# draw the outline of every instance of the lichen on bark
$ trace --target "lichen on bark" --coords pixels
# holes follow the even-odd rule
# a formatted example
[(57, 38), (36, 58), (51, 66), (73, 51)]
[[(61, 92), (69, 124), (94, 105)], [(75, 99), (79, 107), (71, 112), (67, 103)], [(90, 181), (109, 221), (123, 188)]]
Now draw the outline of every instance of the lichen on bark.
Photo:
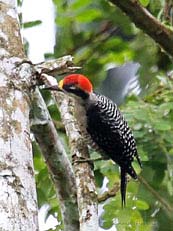
[[(35, 182), (33, 172), (33, 168), (32, 151), (30, 137), (27, 135), (30, 133), (29, 112), (30, 108), (29, 101), (29, 82), (31, 75), (25, 70), (25, 74), (21, 75), (15, 65), (25, 58), (23, 47), (21, 40), (20, 33), (14, 1), (9, 1), (1, 0), (0, 5), (1, 12), (0, 19), (0, 39), (1, 43), (0, 54), (0, 189), (1, 187), (0, 196), (0, 230), (12, 230), (16, 231), (21, 230), (34, 231), (38, 230), (37, 211), (37, 204)], [(20, 67), (22, 70), (23, 66)]]

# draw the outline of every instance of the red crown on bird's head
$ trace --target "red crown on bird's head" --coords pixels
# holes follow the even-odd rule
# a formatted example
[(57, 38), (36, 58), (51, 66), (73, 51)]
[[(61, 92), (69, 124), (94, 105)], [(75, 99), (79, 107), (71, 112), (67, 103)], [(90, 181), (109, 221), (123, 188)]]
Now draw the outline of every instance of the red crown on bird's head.
[(70, 74), (72, 75), (67, 75), (69, 76), (64, 77), (64, 79), (60, 81), (60, 84), (59, 82), (60, 87), (62, 87), (66, 85), (75, 85), (86, 92), (91, 93), (93, 91), (93, 87), (91, 83), (87, 77), (81, 74)]

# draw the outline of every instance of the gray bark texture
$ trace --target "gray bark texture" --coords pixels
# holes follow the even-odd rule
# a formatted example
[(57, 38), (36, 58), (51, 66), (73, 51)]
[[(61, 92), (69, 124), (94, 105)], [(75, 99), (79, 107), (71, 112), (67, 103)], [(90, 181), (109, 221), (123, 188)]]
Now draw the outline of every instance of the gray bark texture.
[(29, 110), (29, 97), (30, 78), (32, 74), (28, 68), (28, 64), (24, 64), (17, 68), (16, 67), (21, 61), (25, 57), (21, 40), (17, 16), (17, 12), (15, 10), (15, 1), (0, 1), (0, 81), (0, 189), (0, 230), (5, 231), (20, 231), (34, 231), (38, 230), (37, 211), (37, 203), (35, 186), (32, 153), (32, 148), (30, 139)]
[(55, 127), (51, 118), (48, 111), (44, 101), (38, 89), (33, 93), (32, 99), (33, 111), (35, 115), (32, 120), (32, 130), (38, 143), (40, 147), (44, 157), (53, 181), (55, 188), (57, 192), (57, 198), (59, 199), (64, 225), (64, 231), (75, 231), (79, 230), (79, 216), (77, 203), (76, 186), (75, 178), (72, 167), (65, 150), (61, 142)]

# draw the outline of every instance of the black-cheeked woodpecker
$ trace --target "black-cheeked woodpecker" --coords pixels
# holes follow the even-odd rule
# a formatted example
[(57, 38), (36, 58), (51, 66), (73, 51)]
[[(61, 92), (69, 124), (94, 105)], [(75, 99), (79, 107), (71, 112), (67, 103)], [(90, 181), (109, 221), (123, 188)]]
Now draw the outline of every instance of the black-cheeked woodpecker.
[(86, 119), (86, 131), (89, 135), (93, 143), (97, 145), (102, 152), (109, 158), (119, 165), (121, 170), (121, 184), (120, 188), (121, 190), (122, 206), (125, 206), (126, 198), (127, 173), (133, 178), (137, 180), (137, 175), (132, 165), (135, 156), (140, 166), (141, 166), (140, 159), (137, 152), (136, 143), (132, 133), (128, 125), (117, 106), (113, 101), (103, 95), (93, 92), (93, 88), (91, 83), (88, 78), (83, 75), (79, 74), (72, 74), (67, 76), (56, 86), (49, 87), (50, 90), (61, 90), (66, 93), (70, 93), (70, 95), (80, 99), (79, 102), (84, 106), (86, 114), (84, 115)]

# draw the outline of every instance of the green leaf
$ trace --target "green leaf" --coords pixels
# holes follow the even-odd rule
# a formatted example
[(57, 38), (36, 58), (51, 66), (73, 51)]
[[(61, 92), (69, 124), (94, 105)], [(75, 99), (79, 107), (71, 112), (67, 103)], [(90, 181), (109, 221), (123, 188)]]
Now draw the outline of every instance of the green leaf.
[(44, 167), (45, 169), (45, 164), (41, 156), (39, 157), (34, 157), (34, 169), (37, 171), (39, 171), (43, 169)]
[(144, 5), (144, 7), (148, 6), (148, 5), (150, 2), (150, 0), (139, 0), (143, 7)]
[(153, 125), (153, 126), (156, 130), (163, 131), (171, 130), (171, 125), (169, 121), (159, 120), (161, 121), (155, 121)]
[(137, 209), (141, 210), (145, 210), (149, 209), (149, 206), (147, 202), (142, 200), (138, 200), (137, 199), (136, 204)]
[(104, 175), (99, 171), (101, 170), (95, 170), (94, 173), (96, 182), (99, 188), (100, 187), (101, 187), (103, 183)]
[(76, 18), (78, 22), (85, 23), (91, 22), (97, 18), (101, 17), (102, 13), (99, 9), (89, 9), (82, 12), (82, 13), (77, 15)]
[(141, 109), (136, 110), (134, 116), (137, 120), (144, 121), (148, 121), (149, 115), (148, 111), (143, 108), (144, 109), (139, 108)]
[(169, 110), (173, 109), (173, 103), (171, 102), (167, 102), (162, 104), (159, 106), (159, 109), (164, 111), (165, 110)]
[(37, 187), (37, 194), (38, 204), (39, 208), (44, 204), (46, 203), (47, 199), (45, 194), (42, 190), (42, 189)]
[(78, 10), (81, 8), (87, 7), (91, 2), (92, 4), (92, 0), (81, 0), (83, 1), (79, 0), (74, 0), (76, 1), (72, 1), (71, 5), (69, 6), (71, 10), (75, 10), (73, 11)]
[(24, 29), (25, 28), (29, 28), (40, 25), (42, 22), (41, 20), (34, 20), (36, 21), (31, 21), (24, 23), (23, 24)]
[(52, 119), (56, 120), (60, 120), (61, 116), (60, 118), (60, 113), (56, 105), (55, 104), (51, 104), (53, 105), (48, 106), (49, 111), (52, 118)]

